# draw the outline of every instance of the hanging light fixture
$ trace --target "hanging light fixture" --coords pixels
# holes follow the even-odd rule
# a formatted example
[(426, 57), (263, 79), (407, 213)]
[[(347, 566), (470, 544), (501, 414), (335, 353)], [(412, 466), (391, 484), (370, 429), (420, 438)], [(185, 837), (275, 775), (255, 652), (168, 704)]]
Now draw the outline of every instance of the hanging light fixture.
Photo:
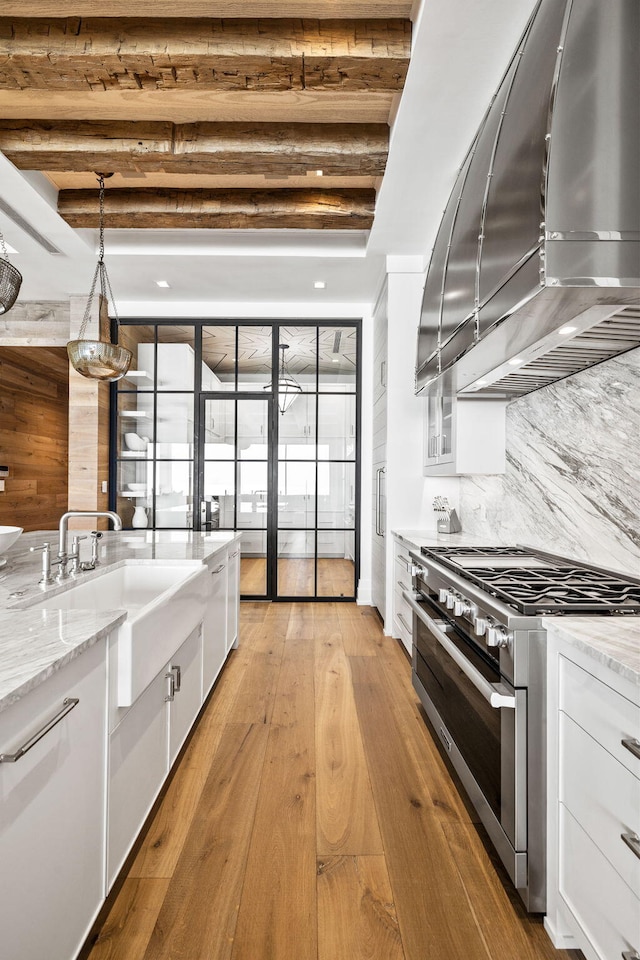
[(9, 262), (6, 244), (1, 229), (0, 232), (0, 248), (2, 255), (0, 259), (0, 315), (4, 314), (10, 310), (15, 303), (19, 292), (22, 281), (22, 276), (18, 270)]
[(99, 194), (99, 254), (80, 330), (78, 339), (67, 343), (67, 350), (70, 361), (78, 373), (87, 378), (108, 381), (118, 380), (126, 374), (132, 361), (132, 353), (124, 347), (106, 341), (85, 339), (86, 330), (90, 320), (96, 286), (99, 277), (101, 295), (106, 301), (110, 301), (117, 321), (118, 317), (114, 298), (104, 260), (104, 174), (98, 174)]
[[(302, 393), (302, 386), (287, 372), (285, 357), (285, 351), (289, 349), (289, 345), (280, 343), (278, 348), (281, 352), (281, 361), (277, 384), (278, 394), (278, 404), (281, 414), (284, 414), (289, 408), (297, 396)], [(270, 390), (270, 385), (264, 388)]]

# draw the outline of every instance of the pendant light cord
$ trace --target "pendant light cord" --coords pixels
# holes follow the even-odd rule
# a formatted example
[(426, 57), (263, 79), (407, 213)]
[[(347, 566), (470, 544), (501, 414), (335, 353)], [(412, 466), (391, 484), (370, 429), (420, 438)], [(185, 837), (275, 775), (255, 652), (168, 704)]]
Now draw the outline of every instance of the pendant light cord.
[[(98, 260), (93, 277), (78, 337), (79, 341), (85, 339), (86, 331), (90, 321), (96, 285), (99, 277), (100, 281), (100, 291), (103, 298), (111, 302), (116, 321), (119, 320), (111, 286), (104, 261), (105, 248), (104, 243), (104, 217), (105, 195), (105, 183), (103, 174), (98, 174), (97, 180), (99, 187), (99, 251)], [(100, 330), (97, 338), (100, 338)]]
[(2, 253), (2, 257), (5, 261), (9, 262), (8, 253), (5, 241), (4, 236), (0, 229), (0, 246)]

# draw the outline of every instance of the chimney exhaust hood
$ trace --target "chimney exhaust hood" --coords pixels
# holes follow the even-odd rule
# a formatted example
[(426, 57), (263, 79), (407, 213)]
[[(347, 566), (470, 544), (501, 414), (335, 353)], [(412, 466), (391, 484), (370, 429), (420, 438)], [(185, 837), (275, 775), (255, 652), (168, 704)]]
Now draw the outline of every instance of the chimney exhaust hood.
[(518, 397), (640, 344), (640, 38), (640, 2), (631, 0), (540, 0), (461, 168), (440, 225), (427, 274), (418, 339), (416, 390), (453, 392), (463, 396)]

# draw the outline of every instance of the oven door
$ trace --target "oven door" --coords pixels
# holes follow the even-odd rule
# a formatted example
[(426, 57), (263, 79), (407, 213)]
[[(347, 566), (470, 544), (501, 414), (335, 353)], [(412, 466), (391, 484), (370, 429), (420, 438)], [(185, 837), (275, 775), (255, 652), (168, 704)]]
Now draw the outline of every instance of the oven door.
[(406, 591), (404, 595), (414, 613), (413, 636), (413, 683), (427, 714), (513, 881), (517, 888), (527, 887), (527, 788), (526, 725), (527, 699), (526, 690), (513, 688), (502, 679), (497, 665), (491, 662), (425, 599), (418, 600)]

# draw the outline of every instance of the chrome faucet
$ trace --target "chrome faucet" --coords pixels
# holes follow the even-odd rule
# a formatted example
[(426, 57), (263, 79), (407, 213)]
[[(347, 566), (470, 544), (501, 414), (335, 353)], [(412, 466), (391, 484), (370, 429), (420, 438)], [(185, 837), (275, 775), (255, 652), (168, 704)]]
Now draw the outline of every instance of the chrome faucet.
[[(74, 537), (71, 555), (68, 551), (67, 544), (68, 524), (69, 518), (96, 517), (104, 517), (110, 519), (113, 523), (113, 528), (117, 531), (122, 530), (122, 521), (118, 514), (112, 511), (68, 511), (62, 515), (59, 524), (59, 533), (58, 556), (59, 569), (57, 579), (62, 581), (70, 575), (66, 565), (72, 560), (72, 572), (76, 573), (79, 568), (79, 540), (83, 537)], [(97, 549), (93, 549), (92, 554), (92, 560), (94, 567), (97, 560)]]

